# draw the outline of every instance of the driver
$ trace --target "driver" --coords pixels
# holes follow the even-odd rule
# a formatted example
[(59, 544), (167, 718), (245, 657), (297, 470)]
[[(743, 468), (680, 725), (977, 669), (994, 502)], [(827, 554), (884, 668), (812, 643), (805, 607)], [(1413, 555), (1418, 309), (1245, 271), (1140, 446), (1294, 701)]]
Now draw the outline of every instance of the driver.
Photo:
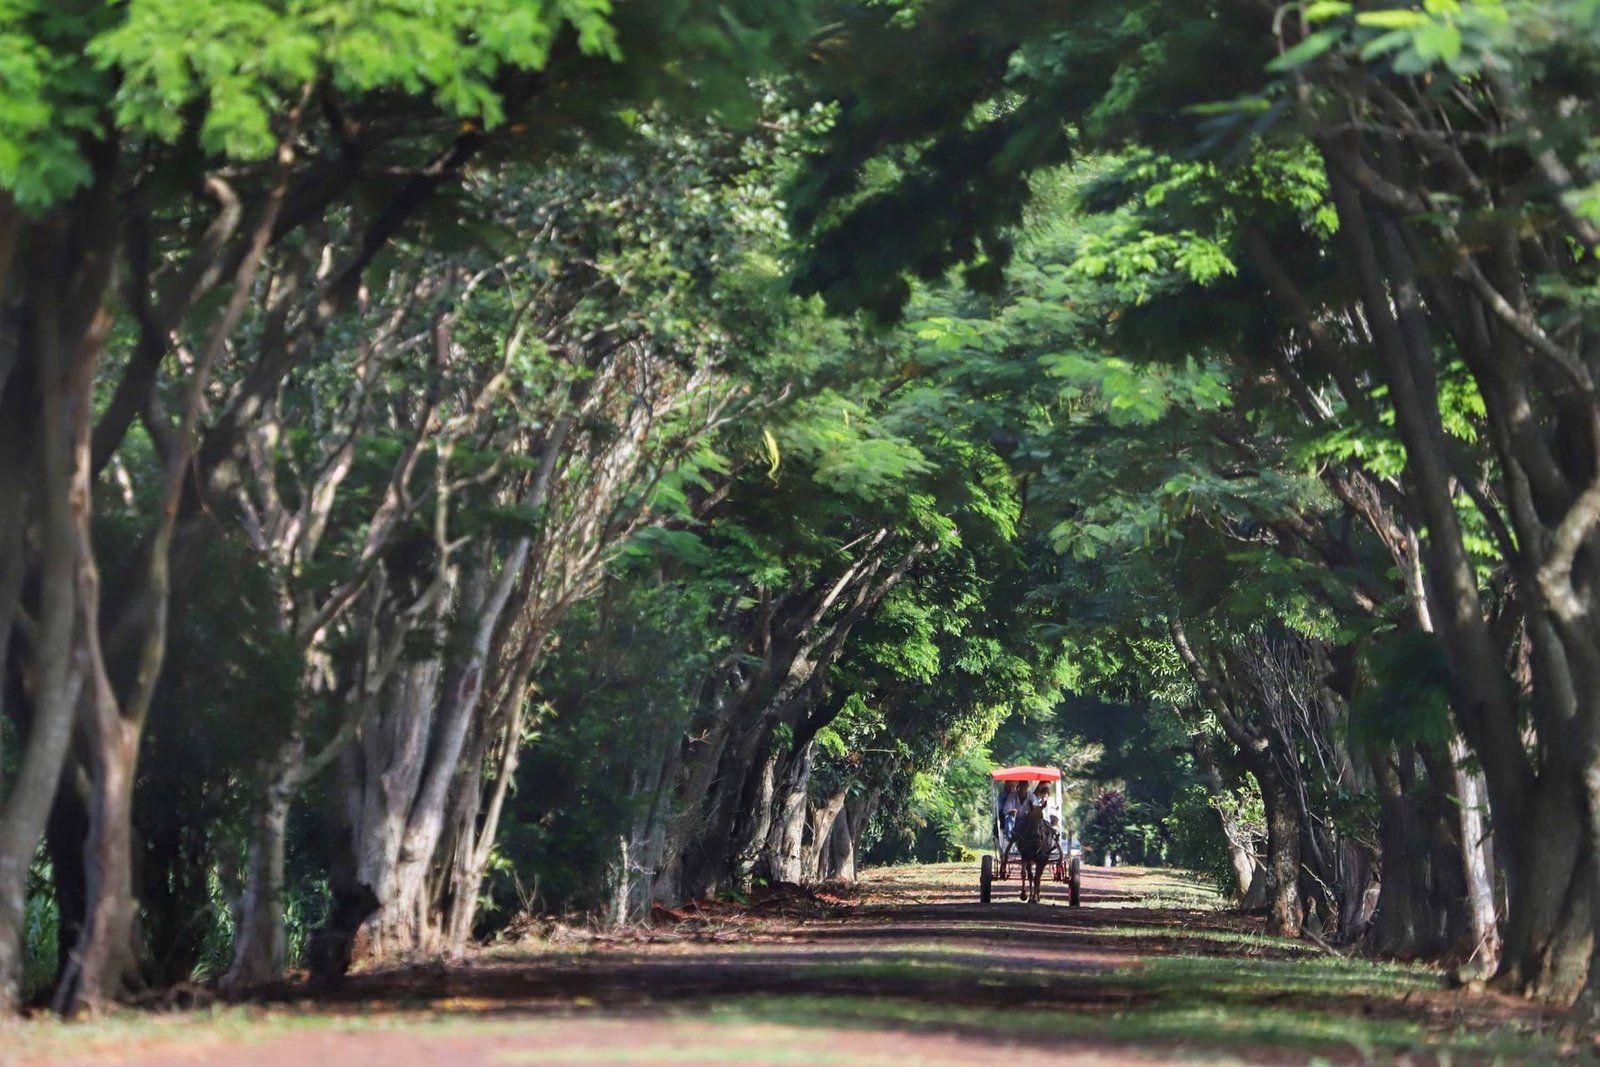
[(1038, 807), (1043, 809), (1045, 818), (1059, 838), (1060, 815), (1052, 792), (1050, 781), (1039, 781), (1028, 800), (1030, 807)]

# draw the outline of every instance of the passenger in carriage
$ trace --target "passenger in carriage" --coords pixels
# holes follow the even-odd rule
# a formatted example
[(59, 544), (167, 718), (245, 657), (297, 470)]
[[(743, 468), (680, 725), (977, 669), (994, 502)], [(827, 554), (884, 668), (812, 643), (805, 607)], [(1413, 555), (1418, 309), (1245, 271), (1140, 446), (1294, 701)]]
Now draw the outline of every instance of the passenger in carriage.
[(1014, 835), (1016, 820), (1025, 809), (1028, 802), (1025, 783), (1017, 781), (1008, 781), (1000, 804), (1000, 819), (1007, 847)]

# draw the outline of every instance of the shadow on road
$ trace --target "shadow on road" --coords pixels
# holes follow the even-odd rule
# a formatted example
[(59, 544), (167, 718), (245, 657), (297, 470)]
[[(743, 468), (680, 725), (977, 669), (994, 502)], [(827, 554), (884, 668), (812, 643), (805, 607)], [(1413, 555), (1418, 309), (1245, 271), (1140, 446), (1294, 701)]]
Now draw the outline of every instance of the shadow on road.
[(357, 975), (317, 999), (322, 1010), (408, 1009), (485, 1020), (586, 1017), (622, 1020), (698, 1018), (785, 1026), (844, 1027), (953, 1035), (963, 1040), (1047, 1052), (1067, 1042), (1130, 1050), (1224, 1049), (1236, 1059), (1276, 1063), (1306, 1060), (1369, 1062), (1378, 1047), (1474, 1058), (1477, 1039), (1459, 1038), (1462, 1027), (1516, 1024), (1516, 1011), (1501, 1003), (1469, 1005), (1441, 990), (1438, 975), (1327, 956), (1306, 945), (1263, 937), (1256, 919), (1218, 911), (1135, 906), (1150, 896), (1150, 875), (1136, 870), (1086, 868), (1082, 907), (1068, 907), (1063, 886), (1052, 886), (1039, 906), (1004, 900), (979, 905), (967, 868), (953, 866), (889, 874), (857, 904), (799, 918), (705, 919), (627, 935), (593, 936), (574, 945), (511, 947), (455, 965)]

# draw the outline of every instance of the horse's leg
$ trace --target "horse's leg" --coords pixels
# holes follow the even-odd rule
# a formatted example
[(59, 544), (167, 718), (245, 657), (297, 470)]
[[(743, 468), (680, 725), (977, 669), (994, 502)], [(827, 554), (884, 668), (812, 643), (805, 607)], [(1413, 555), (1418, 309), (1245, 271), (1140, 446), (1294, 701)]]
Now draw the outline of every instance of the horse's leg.
[(1031, 866), (1031, 860), (1026, 849), (1019, 844), (1017, 849), (1018, 855), (1018, 869), (1020, 877), (1021, 889), (1019, 900), (1026, 902), (1028, 898), (1029, 888), (1028, 873)]

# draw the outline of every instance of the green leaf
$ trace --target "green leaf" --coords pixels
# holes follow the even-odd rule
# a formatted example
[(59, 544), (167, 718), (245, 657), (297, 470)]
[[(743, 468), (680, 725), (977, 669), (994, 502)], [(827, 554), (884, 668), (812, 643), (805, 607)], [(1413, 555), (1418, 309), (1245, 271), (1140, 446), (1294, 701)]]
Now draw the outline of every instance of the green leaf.
[(702, 539), (693, 531), (647, 526), (637, 531), (631, 539), (628, 550), (635, 553), (654, 554), (677, 559), (694, 566), (703, 566), (711, 560), (711, 551)]
[(1459, 56), (1462, 46), (1461, 32), (1451, 23), (1431, 23), (1416, 33), (1413, 47), (1419, 56), (1427, 60), (1442, 60), (1447, 63)]
[(1352, 5), (1344, 0), (1316, 0), (1304, 9), (1303, 16), (1306, 22), (1313, 23), (1344, 15), (1353, 10)]
[(1269, 63), (1267, 69), (1273, 72), (1280, 72), (1304, 65), (1331, 49), (1342, 38), (1344, 31), (1340, 28), (1328, 28), (1312, 33)]
[(762, 432), (763, 440), (770, 465), (766, 476), (775, 483), (781, 462), (781, 455), (777, 440), (770, 428), (763, 427)]
[(1413, 9), (1387, 9), (1385, 10), (1358, 13), (1355, 18), (1358, 25), (1386, 30), (1405, 29), (1416, 29), (1426, 25), (1431, 21), (1424, 12)]
[(1391, 30), (1362, 46), (1358, 57), (1364, 61), (1369, 61), (1379, 56), (1405, 48), (1411, 44), (1414, 34), (1409, 30)]

